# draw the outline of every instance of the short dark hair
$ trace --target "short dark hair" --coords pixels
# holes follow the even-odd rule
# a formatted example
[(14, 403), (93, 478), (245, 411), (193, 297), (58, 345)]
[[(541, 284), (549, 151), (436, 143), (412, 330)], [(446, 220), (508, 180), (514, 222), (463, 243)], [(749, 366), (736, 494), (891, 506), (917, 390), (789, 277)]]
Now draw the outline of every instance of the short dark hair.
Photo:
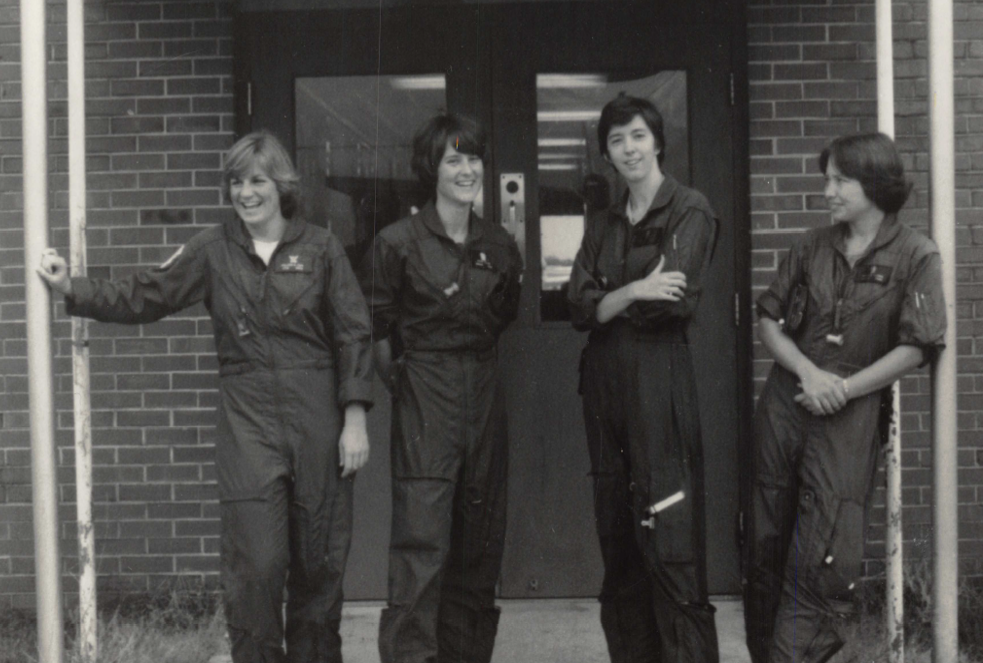
[(889, 214), (897, 213), (907, 200), (912, 186), (905, 175), (903, 162), (893, 141), (884, 133), (867, 133), (837, 137), (823, 150), (819, 157), (820, 170), (825, 174), (830, 160), (834, 161), (838, 170), (847, 177), (859, 181), (866, 197), (882, 211)]
[(631, 122), (636, 116), (640, 116), (652, 132), (659, 152), (657, 157), (660, 168), (664, 160), (665, 151), (664, 121), (662, 115), (650, 101), (644, 98), (634, 97), (622, 92), (614, 99), (606, 104), (602, 110), (597, 129), (600, 150), (603, 156), (608, 157), (607, 139), (610, 132), (614, 126), (622, 126)]
[(285, 219), (290, 219), (301, 210), (300, 178), (285, 147), (272, 133), (262, 130), (248, 134), (235, 143), (227, 153), (222, 182), (222, 189), (225, 199), (231, 203), (230, 185), (232, 178), (239, 178), (255, 164), (275, 183), (280, 199), (281, 213)]
[(413, 171), (432, 196), (436, 189), (438, 166), (445, 153), (448, 142), (453, 141), (456, 149), (463, 154), (478, 156), (484, 161), (486, 146), (486, 135), (478, 123), (470, 117), (448, 113), (441, 113), (432, 118), (419, 128), (414, 137), (411, 164)]

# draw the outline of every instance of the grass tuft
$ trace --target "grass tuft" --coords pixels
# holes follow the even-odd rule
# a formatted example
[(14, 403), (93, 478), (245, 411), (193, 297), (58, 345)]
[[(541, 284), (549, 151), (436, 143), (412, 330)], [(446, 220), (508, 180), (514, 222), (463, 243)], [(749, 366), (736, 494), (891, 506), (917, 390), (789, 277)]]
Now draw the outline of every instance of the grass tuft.
[[(930, 560), (911, 560), (905, 562), (903, 599), (904, 603), (905, 663), (932, 663), (932, 619), (933, 615), (932, 586), (932, 569)], [(889, 660), (889, 646), (885, 621), (885, 579), (881, 577), (865, 581), (858, 597), (860, 617), (845, 648), (833, 658), (829, 663), (880, 663)], [(960, 649), (958, 663), (983, 663), (983, 621), (979, 617), (983, 612), (983, 578), (960, 578), (959, 598), (959, 633)]]
[[(110, 599), (101, 606), (98, 628), (98, 663), (207, 663), (213, 655), (222, 651), (225, 623), (215, 593), (199, 590), (162, 589), (152, 594), (132, 596), (117, 600)], [(33, 612), (17, 610), (0, 611), (0, 663), (37, 663), (37, 622)], [(67, 615), (65, 626), (65, 663), (82, 663), (77, 643), (78, 611)]]

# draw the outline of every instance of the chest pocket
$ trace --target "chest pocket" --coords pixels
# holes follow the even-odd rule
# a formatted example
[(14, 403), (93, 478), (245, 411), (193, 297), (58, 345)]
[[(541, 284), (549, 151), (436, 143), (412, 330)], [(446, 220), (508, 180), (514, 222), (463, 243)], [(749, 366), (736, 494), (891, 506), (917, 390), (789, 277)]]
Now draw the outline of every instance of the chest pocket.
[(627, 281), (633, 281), (646, 277), (657, 265), (659, 260), (663, 254), (662, 246), (665, 235), (665, 227), (649, 227), (636, 230), (633, 234), (626, 259), (626, 271)]
[(853, 279), (853, 299), (855, 308), (858, 312), (866, 309), (896, 290), (897, 279), (893, 278), (895, 270), (893, 265), (873, 264), (865, 264), (856, 269)]
[(302, 250), (298, 251), (282, 250), (269, 268), (269, 274), (272, 286), (278, 296), (280, 307), (285, 314), (298, 307), (314, 306), (320, 292), (320, 284), (323, 278), (314, 252)]
[(495, 249), (484, 247), (486, 248), (473, 248), (468, 251), (468, 264), (469, 290), (472, 294), (473, 299), (482, 302), (499, 287), (504, 287), (505, 273), (503, 257)]
[(450, 303), (460, 299), (462, 288), (459, 282), (460, 272), (460, 262), (444, 247), (436, 240), (429, 240), (416, 244), (407, 257), (405, 263), (406, 278), (401, 295), (405, 298), (403, 304), (432, 316), (447, 316)]

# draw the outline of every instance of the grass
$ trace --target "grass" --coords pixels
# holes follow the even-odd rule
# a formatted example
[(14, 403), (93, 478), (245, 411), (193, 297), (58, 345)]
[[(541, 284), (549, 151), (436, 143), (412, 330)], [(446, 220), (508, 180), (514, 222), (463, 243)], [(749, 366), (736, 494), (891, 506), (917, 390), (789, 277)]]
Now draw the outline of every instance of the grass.
[[(933, 611), (931, 563), (925, 559), (906, 562), (904, 594), (905, 663), (932, 663), (932, 619)], [(830, 663), (878, 663), (889, 660), (889, 646), (884, 616), (885, 602), (885, 583), (882, 577), (865, 582), (859, 597), (860, 619), (854, 627), (854, 633), (847, 645)], [(959, 663), (983, 663), (983, 578), (961, 578), (959, 590)]]
[[(224, 620), (215, 593), (193, 588), (163, 589), (151, 595), (132, 596), (116, 601), (103, 601), (99, 628), (99, 663), (207, 663), (213, 655), (227, 651)], [(904, 596), (905, 610), (905, 663), (931, 663), (932, 617), (931, 564), (925, 560), (906, 563)], [(860, 615), (848, 644), (830, 663), (880, 663), (888, 660), (888, 644), (884, 620), (884, 580), (875, 578), (865, 582), (858, 598)], [(983, 578), (961, 578), (959, 592), (959, 615), (960, 663), (983, 663)], [(25, 611), (0, 611), (0, 663), (37, 663), (37, 626), (33, 614)], [(76, 646), (77, 615), (69, 615), (65, 629), (65, 663), (82, 663)]]
[[(225, 625), (214, 594), (201, 591), (162, 590), (155, 593), (113, 602), (101, 608), (98, 635), (99, 648), (98, 663), (207, 663), (213, 655), (222, 651)], [(0, 612), (0, 663), (37, 663), (37, 625), (33, 612), (9, 610)], [(82, 663), (77, 644), (77, 614), (67, 616), (65, 627), (65, 663)]]

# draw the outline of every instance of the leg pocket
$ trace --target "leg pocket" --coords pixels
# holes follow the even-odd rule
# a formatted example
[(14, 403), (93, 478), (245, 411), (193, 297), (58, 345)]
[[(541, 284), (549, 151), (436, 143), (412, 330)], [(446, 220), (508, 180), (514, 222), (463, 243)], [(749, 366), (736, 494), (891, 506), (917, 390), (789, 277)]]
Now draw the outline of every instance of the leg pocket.
[(854, 590), (861, 574), (864, 545), (864, 505), (850, 499), (840, 499), (819, 575), (819, 588), (822, 596), (827, 600), (848, 602), (852, 601)]
[[(667, 508), (654, 516), (653, 520), (647, 521), (655, 524), (651, 534), (655, 539), (655, 550), (658, 557), (658, 562), (669, 563), (682, 563), (691, 562), (695, 559), (696, 543), (694, 534), (695, 503), (687, 492), (683, 500)], [(642, 518), (649, 518), (647, 514), (639, 517), (640, 523)], [(651, 531), (643, 528), (643, 532)]]

